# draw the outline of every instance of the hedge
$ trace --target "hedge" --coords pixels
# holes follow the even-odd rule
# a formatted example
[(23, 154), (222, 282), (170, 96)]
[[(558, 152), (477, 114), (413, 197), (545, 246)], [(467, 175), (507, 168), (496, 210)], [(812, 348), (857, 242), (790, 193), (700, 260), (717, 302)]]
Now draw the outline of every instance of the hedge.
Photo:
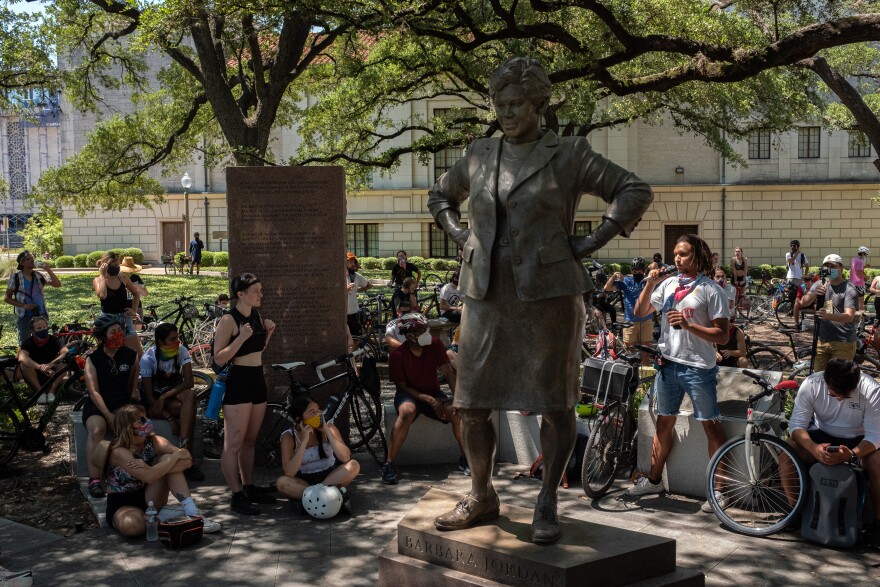
[(228, 267), (229, 259), (229, 253), (224, 251), (214, 252), (214, 266), (219, 267)]
[(142, 264), (144, 260), (144, 255), (143, 251), (139, 248), (132, 247), (132, 248), (125, 248), (122, 257), (131, 256), (133, 259), (136, 264)]
[(74, 257), (74, 267), (83, 268), (88, 267), (88, 254), (79, 254)]
[(202, 251), (201, 266), (214, 266), (215, 258), (215, 253), (210, 251)]
[(55, 259), (55, 266), (59, 268), (71, 268), (75, 266), (75, 261), (73, 256), (66, 255), (62, 255)]
[(88, 263), (88, 267), (96, 267), (99, 259), (103, 256), (106, 251), (95, 251), (87, 255)]

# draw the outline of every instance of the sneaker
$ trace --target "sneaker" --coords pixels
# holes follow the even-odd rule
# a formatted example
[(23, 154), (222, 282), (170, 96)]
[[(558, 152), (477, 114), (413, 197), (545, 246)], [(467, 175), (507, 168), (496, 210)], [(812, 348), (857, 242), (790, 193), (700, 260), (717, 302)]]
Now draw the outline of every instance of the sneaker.
[(47, 403), (49, 404), (53, 403), (55, 400), (55, 395), (52, 393), (48, 393), (47, 395), (46, 393)]
[(198, 515), (202, 517), (203, 521), (203, 533), (207, 534), (219, 532), (222, 528), (220, 523), (212, 520), (206, 517), (199, 510)]
[(230, 508), (235, 512), (244, 515), (253, 515), (260, 514), (261, 512), (260, 508), (254, 505), (246, 498), (242, 492), (232, 493)]
[(91, 497), (96, 498), (102, 498), (106, 495), (100, 480), (95, 478), (89, 480), (88, 485), (88, 490)]
[(204, 474), (195, 460), (192, 465), (192, 466), (184, 471), (185, 478), (189, 481), (197, 482), (202, 481), (206, 478)]
[(242, 487), (242, 492), (246, 499), (252, 503), (263, 504), (273, 504), (276, 502), (276, 498), (268, 493), (271, 493), (265, 488), (258, 488), (253, 485), (246, 485)]
[(183, 506), (179, 504), (167, 504), (160, 509), (158, 513), (158, 519), (160, 523), (166, 522), (168, 520), (177, 517), (184, 516), (185, 514)]
[(37, 400), (37, 404), (40, 405), (45, 405), (49, 403), (49, 402), (47, 398), (47, 394), (44, 393), (39, 396)]
[(662, 482), (657, 484), (651, 483), (647, 477), (641, 477), (634, 486), (627, 489), (623, 494), (627, 497), (637, 497), (645, 495), (662, 493), (664, 490)]
[(345, 487), (339, 487), (339, 489), (342, 494), (343, 501), (342, 503), (341, 512), (342, 512), (348, 515), (352, 515), (351, 502), (351, 495)]
[[(723, 511), (728, 505), (728, 498), (719, 491), (715, 491), (715, 497), (718, 504)], [(713, 513), (713, 509), (709, 500), (708, 500), (701, 505), (701, 511), (705, 513)]]
[(471, 476), (471, 471), (469, 465), (465, 456), (461, 455), (459, 459), (458, 466), (460, 471), (466, 476)]
[(382, 478), (382, 482), (386, 484), (398, 484), (398, 476), (396, 468), (392, 463), (386, 463), (382, 468), (381, 472)]

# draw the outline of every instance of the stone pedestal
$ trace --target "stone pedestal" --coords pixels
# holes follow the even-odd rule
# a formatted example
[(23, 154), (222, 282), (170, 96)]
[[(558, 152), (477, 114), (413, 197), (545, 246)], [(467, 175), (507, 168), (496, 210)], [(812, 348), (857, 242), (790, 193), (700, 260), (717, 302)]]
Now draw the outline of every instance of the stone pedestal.
[(704, 575), (697, 571), (676, 571), (675, 540), (609, 527), (561, 516), (563, 535), (559, 543), (540, 547), (528, 541), (533, 510), (520, 507), (502, 505), (500, 519), (462, 531), (441, 532), (435, 529), (433, 521), (436, 516), (452, 509), (461, 496), (432, 488), (399, 523), (397, 537), (379, 556), (379, 586), (421, 585), (500, 585), (569, 587), (573, 586), (662, 585), (703, 586)]

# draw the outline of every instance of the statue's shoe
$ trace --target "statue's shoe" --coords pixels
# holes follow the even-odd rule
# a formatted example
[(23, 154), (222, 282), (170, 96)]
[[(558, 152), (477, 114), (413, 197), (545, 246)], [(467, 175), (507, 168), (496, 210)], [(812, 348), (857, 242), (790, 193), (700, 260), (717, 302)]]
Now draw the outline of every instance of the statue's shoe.
[(479, 522), (489, 521), (497, 519), (500, 513), (500, 502), (496, 493), (482, 501), (479, 501), (470, 495), (461, 500), (452, 511), (435, 518), (435, 527), (439, 530), (456, 530), (468, 528)]
[(549, 544), (557, 541), (561, 536), (561, 531), (557, 517), (556, 504), (539, 501), (535, 508), (531, 530), (531, 541), (536, 544)]

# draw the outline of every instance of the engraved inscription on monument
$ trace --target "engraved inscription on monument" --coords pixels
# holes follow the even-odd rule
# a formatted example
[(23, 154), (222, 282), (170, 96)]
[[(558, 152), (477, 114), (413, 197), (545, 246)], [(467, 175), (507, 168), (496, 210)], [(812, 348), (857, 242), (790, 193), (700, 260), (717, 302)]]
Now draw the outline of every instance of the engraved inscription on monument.
[[(262, 280), (264, 296), (260, 314), (274, 320), (278, 326), (263, 363), (325, 360), (345, 352), (345, 289), (344, 276), (346, 204), (344, 170), (340, 167), (229, 167), (227, 173), (230, 278), (242, 272), (252, 272)], [(266, 371), (272, 401), (274, 388), (288, 384), (287, 377)]]

